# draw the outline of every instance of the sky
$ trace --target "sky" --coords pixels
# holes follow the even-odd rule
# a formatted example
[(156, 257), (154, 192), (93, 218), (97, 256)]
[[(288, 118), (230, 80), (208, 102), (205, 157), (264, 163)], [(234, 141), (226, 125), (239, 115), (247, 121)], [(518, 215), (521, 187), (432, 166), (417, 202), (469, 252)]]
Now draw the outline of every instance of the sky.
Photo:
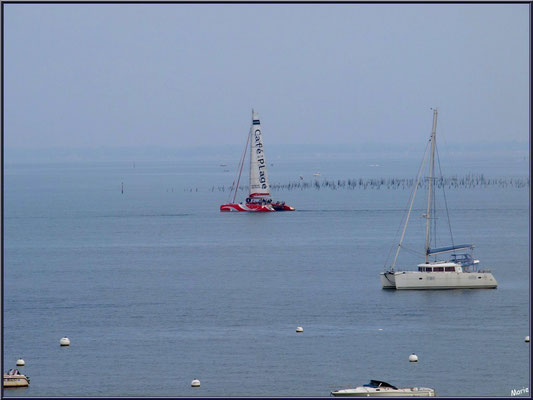
[(250, 124), (252, 107), (260, 113), (266, 145), (394, 145), (416, 144), (419, 151), (431, 132), (432, 107), (439, 107), (438, 135), (449, 144), (506, 144), (529, 146), (530, 73), (529, 4), (302, 4), (288, 5), (218, 4), (4, 4), (4, 151), (25, 149), (160, 146), (168, 149), (201, 146), (244, 145)]

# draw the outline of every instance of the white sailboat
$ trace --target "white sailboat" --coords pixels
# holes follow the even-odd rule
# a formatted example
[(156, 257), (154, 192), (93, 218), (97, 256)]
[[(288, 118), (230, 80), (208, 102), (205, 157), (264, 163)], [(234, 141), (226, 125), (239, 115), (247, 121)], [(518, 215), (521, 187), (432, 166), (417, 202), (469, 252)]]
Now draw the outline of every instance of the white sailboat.
[[(258, 212), (281, 211), (294, 211), (294, 208), (285, 204), (285, 202), (275, 201), (271, 200), (270, 188), (262, 136), (262, 131), (259, 116), (257, 112), (252, 109), (252, 122), (244, 152), (238, 167), (238, 178), (234, 181), (230, 195), (234, 194), (232, 201), (220, 206), (220, 211), (235, 211)], [(244, 204), (235, 202), (235, 200), (241, 177), (245, 159), (248, 143), (250, 144), (249, 194)]]
[[(399, 270), (395, 268), (396, 262), (402, 245), (417, 189), (419, 184), (422, 168), (420, 168), (411, 199), (409, 209), (394, 259), (389, 269), (380, 274), (382, 289), (449, 289), (462, 288), (466, 289), (483, 288), (497, 288), (497, 282), (490, 270), (479, 270), (479, 260), (474, 259), (470, 253), (475, 246), (471, 244), (463, 244), (455, 245), (452, 238), (452, 245), (438, 248), (431, 248), (431, 225), (434, 197), (434, 161), (436, 142), (437, 109), (433, 109), (433, 125), (430, 139), (431, 151), (429, 172), (427, 211), (424, 215), (426, 219), (425, 262), (417, 265), (417, 270)], [(447, 260), (438, 260), (430, 261), (430, 257), (451, 252), (451, 257)], [(467, 251), (458, 255), (457, 251)]]

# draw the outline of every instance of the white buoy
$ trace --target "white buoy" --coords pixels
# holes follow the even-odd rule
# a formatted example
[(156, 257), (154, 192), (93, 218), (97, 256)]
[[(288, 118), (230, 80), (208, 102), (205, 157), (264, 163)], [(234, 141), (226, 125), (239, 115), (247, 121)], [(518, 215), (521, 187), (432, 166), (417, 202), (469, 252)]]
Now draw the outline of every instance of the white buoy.
[(64, 337), (60, 339), (60, 345), (63, 346), (69, 346), (70, 344), (70, 340), (66, 337)]
[(383, 331), (383, 328), (378, 328), (378, 331)]
[(191, 386), (194, 387), (200, 387), (200, 381), (198, 379), (195, 379), (191, 382)]
[(296, 328), (296, 332), (298, 333), (302, 333), (304, 331), (303, 327), (300, 326)]
[(409, 361), (412, 362), (418, 362), (418, 358), (417, 355), (415, 355), (414, 353), (409, 356)]
[(530, 337), (528, 336), (525, 337), (525, 342), (528, 343), (530, 342)]
[(17, 360), (16, 363), (17, 366), (23, 366), (25, 365), (25, 361), (21, 358)]

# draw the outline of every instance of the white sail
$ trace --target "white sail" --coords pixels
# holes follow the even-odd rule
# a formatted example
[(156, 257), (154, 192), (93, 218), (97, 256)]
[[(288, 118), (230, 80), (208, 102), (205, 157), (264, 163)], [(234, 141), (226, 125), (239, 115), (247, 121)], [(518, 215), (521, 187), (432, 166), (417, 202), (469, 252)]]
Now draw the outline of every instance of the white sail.
[(270, 197), (270, 189), (268, 179), (267, 166), (263, 144), (261, 127), (258, 113), (252, 110), (252, 124), (250, 132), (250, 175), (249, 180), (250, 193), (249, 197)]

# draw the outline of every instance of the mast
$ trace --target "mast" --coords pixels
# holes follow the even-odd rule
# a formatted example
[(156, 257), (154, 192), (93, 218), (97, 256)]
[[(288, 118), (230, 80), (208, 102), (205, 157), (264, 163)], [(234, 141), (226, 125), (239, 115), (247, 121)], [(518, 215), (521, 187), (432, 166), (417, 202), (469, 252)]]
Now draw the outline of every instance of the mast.
[(429, 181), (428, 196), (426, 216), (426, 230), (425, 253), (425, 262), (428, 263), (429, 261), (430, 237), (430, 230), (431, 208), (431, 200), (433, 185), (434, 156), (435, 152), (436, 129), (437, 123), (437, 116), (438, 112), (436, 108), (433, 111), (433, 122), (431, 138), (431, 147), (430, 168)]

